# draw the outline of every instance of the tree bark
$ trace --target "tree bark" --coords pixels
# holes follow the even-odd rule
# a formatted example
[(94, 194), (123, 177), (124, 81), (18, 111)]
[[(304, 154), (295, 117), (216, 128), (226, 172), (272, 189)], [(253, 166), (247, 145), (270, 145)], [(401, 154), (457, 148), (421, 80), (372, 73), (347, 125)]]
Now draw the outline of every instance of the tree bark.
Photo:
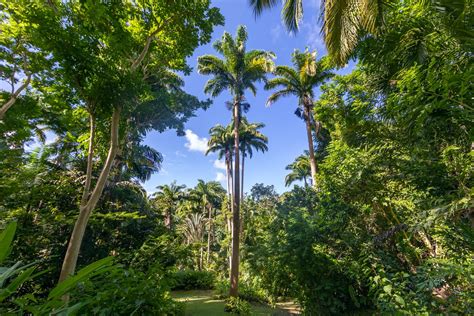
[(309, 106), (306, 103), (304, 106), (304, 119), (305, 119), (308, 142), (310, 159), (311, 174), (312, 178), (313, 186), (316, 186), (316, 182), (317, 166), (315, 158), (313, 140), (312, 135), (311, 120), (310, 116), (311, 114)]
[(207, 266), (209, 266), (210, 258), (210, 248), (212, 236), (212, 207), (209, 207), (208, 210), (209, 214), (208, 218), (209, 224), (208, 232), (207, 251)]
[(89, 146), (88, 151), (87, 162), (86, 177), (83, 193), (80, 206), (83, 207), (87, 204), (87, 202), (89, 196), (92, 177), (93, 163), (94, 149), (94, 145), (96, 125), (95, 117), (93, 114), (89, 114), (90, 128)]
[(62, 282), (75, 272), (78, 256), (86, 228), (89, 218), (99, 199), (105, 186), (106, 181), (110, 173), (112, 165), (119, 148), (119, 132), (120, 110), (116, 108), (113, 113), (111, 123), (111, 141), (107, 158), (93, 191), (86, 204), (80, 207), (79, 215), (70, 238), (60, 274), (59, 282)]
[(4, 120), (3, 119), (7, 111), (13, 106), (21, 92), (25, 89), (26, 89), (29, 84), (31, 80), (31, 74), (28, 74), (26, 79), (20, 87), (14, 92), (12, 94), (7, 102), (1, 106), (0, 111), (0, 120)]
[(239, 254), (240, 220), (239, 216), (240, 208), (240, 160), (239, 137), (240, 113), (240, 98), (237, 97), (234, 103), (234, 149), (235, 153), (234, 174), (233, 199), (233, 214), (232, 237), (232, 255), (231, 266), (230, 289), (230, 297), (238, 297), (239, 264)]
[[(245, 146), (242, 150), (242, 159), (241, 182), (241, 193), (240, 198), (241, 204), (244, 200), (244, 177), (245, 157)], [(242, 212), (242, 215), (240, 219), (240, 237), (243, 241), (243, 232), (244, 228), (245, 220), (244, 212)]]

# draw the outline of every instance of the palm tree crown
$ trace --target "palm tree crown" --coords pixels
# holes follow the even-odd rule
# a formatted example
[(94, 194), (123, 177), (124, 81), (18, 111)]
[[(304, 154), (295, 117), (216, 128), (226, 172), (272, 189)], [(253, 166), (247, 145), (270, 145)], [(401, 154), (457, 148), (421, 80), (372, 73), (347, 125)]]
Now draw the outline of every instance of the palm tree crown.
[[(265, 86), (265, 89), (281, 88), (270, 96), (267, 101), (268, 106), (280, 99), (281, 97), (293, 95), (298, 97), (299, 102), (298, 106), (302, 109), (303, 106), (311, 103), (314, 96), (314, 89), (334, 75), (331, 71), (332, 67), (330, 60), (326, 56), (316, 61), (316, 52), (312, 52), (306, 51), (302, 52), (295, 50), (292, 57), (294, 67), (284, 66), (277, 66), (274, 73), (277, 77), (268, 81)], [(298, 109), (296, 113), (302, 113)]]
[(256, 92), (255, 82), (264, 81), (266, 78), (266, 73), (272, 69), (273, 65), (272, 59), (276, 56), (273, 53), (262, 50), (256, 50), (246, 51), (247, 32), (245, 26), (239, 26), (237, 32), (235, 40), (229, 33), (225, 32), (221, 40), (216, 41), (213, 46), (217, 52), (221, 54), (225, 59), (221, 59), (213, 55), (206, 55), (198, 57), (198, 63), (197, 70), (201, 74), (214, 76), (205, 85), (204, 91), (214, 97), (217, 96), (225, 90), (229, 90), (234, 98), (234, 102), (241, 102), (244, 95), (245, 90), (250, 90), (255, 96)]
[(286, 166), (286, 170), (290, 170), (291, 172), (285, 176), (285, 186), (290, 186), (293, 182), (298, 181), (303, 181), (307, 187), (307, 178), (311, 177), (311, 174), (309, 156), (306, 154), (297, 157), (294, 162)]
[(265, 124), (261, 123), (249, 123), (244, 117), (241, 122), (240, 133), (240, 147), (243, 157), (249, 156), (249, 158), (253, 158), (253, 152), (254, 150), (263, 152), (268, 151), (268, 138), (258, 130), (265, 127)]

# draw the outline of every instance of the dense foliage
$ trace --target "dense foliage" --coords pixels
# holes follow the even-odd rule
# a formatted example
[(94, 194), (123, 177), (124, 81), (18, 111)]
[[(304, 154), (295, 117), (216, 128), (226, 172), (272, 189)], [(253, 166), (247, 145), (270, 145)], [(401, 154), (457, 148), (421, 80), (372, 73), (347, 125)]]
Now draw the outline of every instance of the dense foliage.
[[(124, 1), (122, 6), (109, 2), (77, 1), (48, 1), (47, 5), (29, 1), (0, 1), (0, 78), (12, 88), (0, 92), (0, 314), (183, 315), (186, 307), (172, 298), (172, 290), (211, 290), (226, 301), (226, 311), (249, 315), (252, 302), (272, 304), (282, 300), (295, 300), (306, 315), (360, 313), (414, 315), (474, 315), (474, 188), (474, 132), (472, 40), (472, 0), (393, 1), (374, 12), (337, 28), (343, 34), (329, 34), (330, 55), (318, 61), (315, 53), (294, 51), (294, 67), (273, 66), (273, 53), (246, 49), (247, 32), (240, 26), (235, 39), (227, 33), (214, 46), (224, 59), (207, 54), (199, 59), (200, 73), (213, 75), (205, 88), (213, 97), (228, 88), (232, 93), (233, 118), (228, 126), (217, 125), (210, 130), (209, 150), (225, 161), (227, 189), (218, 182), (199, 180), (194, 188), (174, 183), (160, 186), (149, 196), (141, 184), (160, 169), (163, 157), (157, 150), (142, 143), (148, 131), (174, 129), (181, 135), (188, 119), (199, 109), (206, 109), (212, 101), (201, 101), (184, 91), (181, 75), (192, 71), (185, 61), (197, 46), (209, 42), (214, 27), (224, 21), (218, 10), (205, 1)], [(269, 101), (291, 94), (299, 98), (297, 113), (306, 122), (309, 151), (288, 159), (287, 192), (278, 195), (272, 185), (255, 184), (248, 194), (243, 194), (244, 167), (256, 152), (268, 150), (268, 138), (259, 130), (265, 125), (247, 121), (244, 91), (256, 92), (255, 82), (267, 82), (266, 89), (282, 88), (271, 95)], [(78, 214), (85, 214), (76, 271), (58, 282), (77, 227)], [(284, 18), (291, 30), (299, 26), (301, 1), (285, 1)], [(358, 64), (348, 75), (334, 75), (328, 71), (352, 56)], [(326, 13), (325, 35), (337, 22), (333, 11)], [(251, 1), (257, 13), (278, 1)], [(337, 52), (338, 45), (346, 42), (344, 50)], [(353, 16), (353, 12), (341, 12), (342, 16)], [(319, 98), (314, 89), (321, 84)]]

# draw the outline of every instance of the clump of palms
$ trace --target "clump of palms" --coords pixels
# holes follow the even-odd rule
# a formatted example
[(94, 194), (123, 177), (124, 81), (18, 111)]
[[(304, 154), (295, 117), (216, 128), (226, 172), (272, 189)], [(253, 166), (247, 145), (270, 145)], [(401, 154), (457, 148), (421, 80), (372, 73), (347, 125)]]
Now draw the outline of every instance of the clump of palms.
[(165, 225), (170, 231), (173, 227), (173, 218), (175, 213), (179, 206), (180, 202), (184, 199), (185, 195), (184, 189), (187, 188), (183, 185), (177, 185), (175, 181), (169, 185), (161, 185), (157, 187), (158, 191), (152, 195), (152, 202), (156, 204), (158, 208), (164, 211), (165, 219)]
[(240, 142), (239, 129), (242, 110), (242, 103), (244, 103), (246, 90), (250, 90), (254, 94), (256, 94), (256, 89), (255, 82), (266, 81), (266, 74), (272, 70), (274, 54), (263, 50), (246, 51), (247, 32), (245, 26), (239, 26), (235, 39), (227, 31), (214, 45), (215, 50), (224, 57), (222, 59), (213, 55), (205, 55), (198, 58), (198, 69), (199, 73), (213, 76), (207, 82), (204, 88), (205, 92), (215, 97), (227, 90), (231, 93), (233, 101), (234, 141), (234, 152), (235, 164), (233, 178), (234, 183), (233, 188), (233, 225), (231, 279), (231, 283), (230, 296), (238, 296), (239, 242), (239, 231), (240, 221), (239, 217), (240, 205)]
[[(190, 198), (196, 200), (203, 210), (203, 214), (207, 214), (207, 222), (208, 226), (207, 235), (207, 250), (206, 261), (209, 266), (210, 259), (211, 247), (211, 243), (213, 236), (213, 214), (221, 201), (224, 194), (224, 190), (219, 182), (213, 181), (205, 182), (199, 178), (198, 183), (194, 189), (190, 193)], [(202, 261), (201, 266), (202, 268)]]
[(271, 105), (282, 97), (294, 95), (298, 98), (297, 110), (294, 113), (305, 121), (309, 151), (311, 174), (313, 181), (313, 185), (316, 185), (316, 181), (317, 165), (315, 157), (313, 141), (313, 130), (316, 134), (319, 132), (320, 126), (318, 122), (314, 120), (314, 115), (313, 111), (314, 103), (314, 89), (335, 75), (331, 72), (332, 66), (329, 58), (325, 57), (319, 60), (316, 59), (316, 53), (307, 51), (302, 52), (295, 50), (292, 57), (294, 67), (284, 66), (277, 66), (274, 72), (276, 77), (268, 81), (265, 86), (265, 89), (271, 89), (280, 88), (271, 95), (267, 101), (267, 105)]

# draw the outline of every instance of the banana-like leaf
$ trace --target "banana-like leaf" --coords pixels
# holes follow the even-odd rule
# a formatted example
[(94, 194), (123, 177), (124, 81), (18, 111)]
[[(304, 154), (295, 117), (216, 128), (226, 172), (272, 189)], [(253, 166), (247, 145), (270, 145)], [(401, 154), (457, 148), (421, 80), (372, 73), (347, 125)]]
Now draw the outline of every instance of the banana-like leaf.
[(0, 263), (2, 263), (6, 258), (9, 254), (11, 250), (11, 247), (10, 247), (14, 237), (17, 225), (17, 223), (16, 222), (12, 222), (7, 225), (7, 226), (4, 231), (0, 234)]
[(94, 276), (108, 271), (112, 269), (113, 257), (106, 257), (91, 264), (87, 266), (80, 270), (77, 274), (70, 277), (65, 280), (52, 289), (48, 296), (48, 299), (60, 298), (62, 296), (66, 294), (80, 282), (89, 279)]
[(36, 267), (33, 266), (22, 272), (5, 288), (4, 289), (0, 289), (0, 302), (1, 302), (9, 296), (17, 291), (18, 288), (26, 281), (30, 278)]

